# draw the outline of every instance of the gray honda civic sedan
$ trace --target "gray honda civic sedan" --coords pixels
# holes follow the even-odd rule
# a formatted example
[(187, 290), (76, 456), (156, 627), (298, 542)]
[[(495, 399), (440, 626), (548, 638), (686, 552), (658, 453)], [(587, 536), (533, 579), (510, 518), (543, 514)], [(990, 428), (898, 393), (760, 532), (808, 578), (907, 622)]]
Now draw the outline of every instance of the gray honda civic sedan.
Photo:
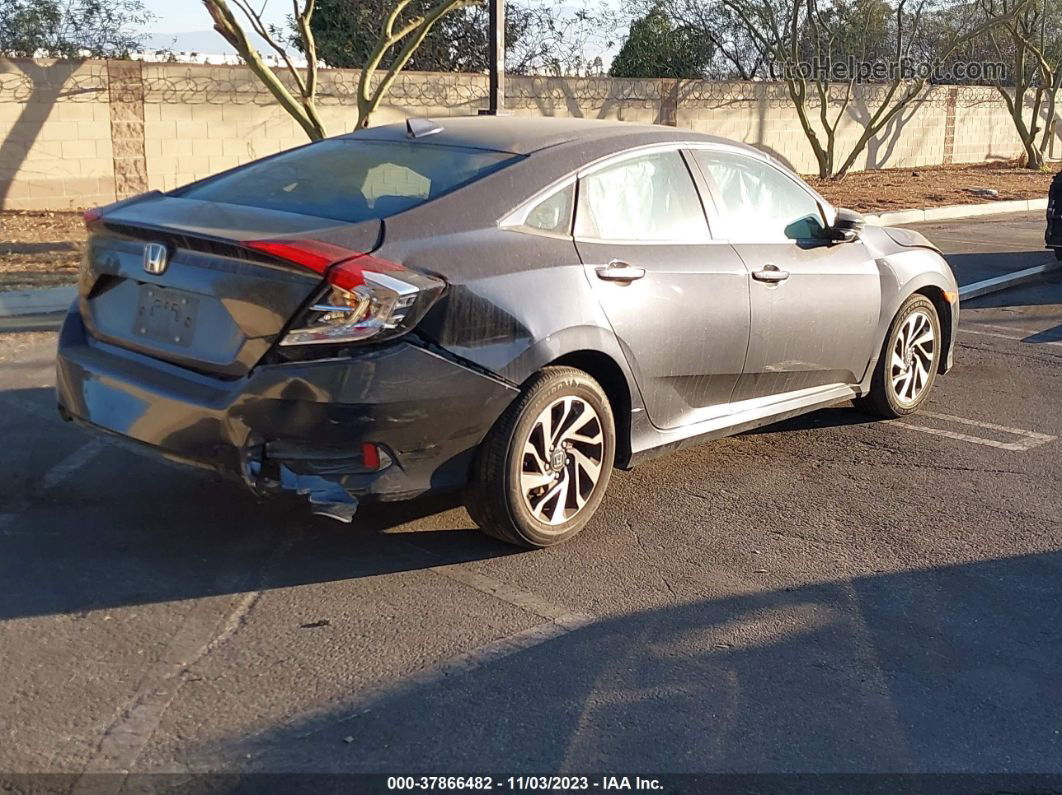
[(612, 122), (516, 118), (466, 118), (385, 126), (306, 145), (166, 193), (153, 192), (85, 214), (90, 236), (80, 275), (79, 297), (64, 323), (58, 353), (58, 402), (62, 415), (91, 429), (135, 440), (169, 458), (232, 473), (258, 494), (294, 492), (307, 496), (315, 512), (350, 521), (360, 500), (405, 500), (428, 492), (463, 489), (471, 516), (486, 532), (512, 544), (545, 548), (580, 532), (601, 504), (614, 467), (628, 468), (665, 452), (850, 400), (861, 410), (889, 419), (915, 412), (926, 400), (937, 376), (951, 368), (959, 292), (947, 262), (928, 240), (911, 230), (865, 227), (859, 214), (833, 207), (789, 170), (754, 148), (690, 131)]

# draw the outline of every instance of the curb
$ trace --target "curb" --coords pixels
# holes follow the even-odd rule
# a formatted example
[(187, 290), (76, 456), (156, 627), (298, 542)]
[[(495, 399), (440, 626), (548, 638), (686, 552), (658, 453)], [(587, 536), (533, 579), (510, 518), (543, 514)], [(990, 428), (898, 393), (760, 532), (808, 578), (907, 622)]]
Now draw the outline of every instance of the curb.
[(1005, 201), (968, 205), (961, 205), (897, 211), (865, 216), (866, 224), (878, 226), (898, 225), (967, 218), (988, 215), (1046, 210), (1048, 205), (1048, 199), (1040, 199)]
[(77, 296), (77, 288), (71, 286), (37, 290), (0, 292), (0, 317), (13, 317), (27, 315), (39, 315), (66, 312)]
[(1049, 262), (1042, 265), (1007, 274), (960, 287), (960, 300), (964, 301), (1003, 291), (1019, 285), (1038, 280), (1040, 276), (1057, 271), (1062, 270), (1062, 262)]

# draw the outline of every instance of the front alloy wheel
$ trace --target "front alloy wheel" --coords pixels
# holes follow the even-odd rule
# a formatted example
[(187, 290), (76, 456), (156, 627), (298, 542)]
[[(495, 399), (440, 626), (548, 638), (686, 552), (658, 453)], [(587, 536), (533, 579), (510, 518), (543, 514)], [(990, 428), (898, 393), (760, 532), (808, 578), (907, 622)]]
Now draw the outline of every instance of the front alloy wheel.
[(556, 545), (579, 533), (600, 505), (611, 475), (615, 451), (614, 422), (610, 404), (600, 385), (585, 372), (569, 367), (549, 367), (534, 376), (492, 430), (479, 451), (465, 501), (471, 515), (484, 532), (509, 543), (534, 548)]
[(890, 373), (894, 395), (898, 403), (905, 408), (915, 407), (932, 380), (931, 376), (936, 365), (937, 339), (938, 335), (934, 325), (935, 317), (921, 307), (908, 315), (900, 328), (893, 345)]
[(940, 358), (943, 354), (940, 321), (936, 308), (930, 298), (916, 293), (904, 303), (891, 326), (873, 375), (870, 392), (855, 401), (857, 408), (871, 414), (887, 418), (898, 418), (916, 412), (927, 400), (940, 367)]

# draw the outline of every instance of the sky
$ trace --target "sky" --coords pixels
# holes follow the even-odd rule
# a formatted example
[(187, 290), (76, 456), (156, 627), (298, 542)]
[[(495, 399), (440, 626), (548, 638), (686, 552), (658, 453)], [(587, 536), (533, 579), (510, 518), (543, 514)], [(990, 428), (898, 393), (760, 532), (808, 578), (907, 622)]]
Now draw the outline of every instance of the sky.
[[(145, 7), (157, 18), (145, 28), (145, 44), (147, 48), (169, 49), (179, 52), (193, 52), (217, 54), (234, 54), (235, 50), (214, 31), (212, 20), (200, 0), (143, 0)], [(264, 8), (263, 18), (267, 24), (285, 25), (291, 10), (290, 0), (250, 0), (254, 8)], [(230, 2), (231, 9), (242, 19), (238, 9)], [(265, 47), (264, 42), (259, 42), (259, 47)]]
[[(143, 0), (145, 6), (156, 18), (145, 30), (145, 44), (148, 48), (171, 49), (180, 52), (193, 51), (203, 53), (231, 54), (235, 52), (212, 28), (212, 20), (200, 0)], [(263, 18), (266, 23), (285, 27), (292, 10), (291, 0), (249, 0), (252, 7), (263, 10)], [(230, 2), (231, 9), (242, 19), (238, 9)], [(175, 36), (175, 34), (196, 34)]]
[[(168, 34), (208, 30), (213, 26), (210, 17), (200, 0), (144, 0), (145, 7), (158, 18), (149, 28), (148, 33)], [(268, 23), (283, 24), (291, 9), (291, 3), (277, 0), (252, 0), (253, 6), (260, 9), (263, 3), (266, 10), (264, 17)]]

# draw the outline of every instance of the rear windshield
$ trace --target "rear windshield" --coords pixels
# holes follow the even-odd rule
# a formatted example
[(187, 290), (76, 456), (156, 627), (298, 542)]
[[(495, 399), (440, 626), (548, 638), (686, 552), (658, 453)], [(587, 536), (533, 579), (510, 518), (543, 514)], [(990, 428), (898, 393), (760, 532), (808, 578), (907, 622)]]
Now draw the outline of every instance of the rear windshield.
[(415, 207), (481, 178), (520, 158), (509, 153), (408, 142), (377, 142), (349, 139), (335, 139), (308, 146), (247, 166), (184, 190), (178, 194), (184, 198), (263, 208), (351, 222), (385, 218)]

